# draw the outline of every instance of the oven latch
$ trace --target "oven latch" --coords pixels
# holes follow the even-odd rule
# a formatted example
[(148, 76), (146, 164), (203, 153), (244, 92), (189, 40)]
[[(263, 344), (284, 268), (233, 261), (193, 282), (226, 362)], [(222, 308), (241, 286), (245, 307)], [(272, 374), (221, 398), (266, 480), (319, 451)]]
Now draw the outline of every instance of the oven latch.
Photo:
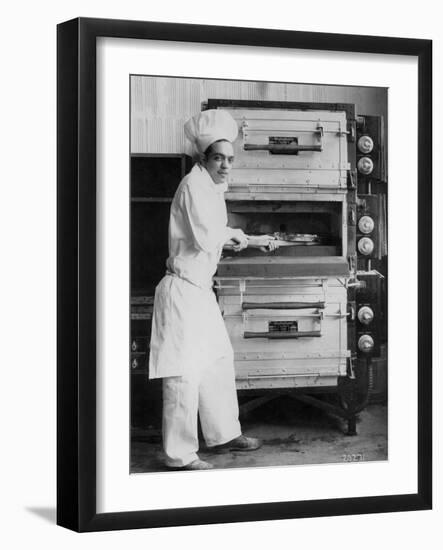
[(242, 302), (242, 310), (266, 309), (273, 310), (295, 310), (316, 308), (319, 309), (325, 309), (325, 302)]
[(284, 331), (271, 331), (266, 332), (253, 332), (245, 331), (243, 335), (244, 339), (251, 338), (256, 338), (279, 339), (296, 339), (304, 337), (307, 338), (315, 337), (319, 337), (322, 335), (320, 330), (316, 331), (298, 331), (294, 330)]

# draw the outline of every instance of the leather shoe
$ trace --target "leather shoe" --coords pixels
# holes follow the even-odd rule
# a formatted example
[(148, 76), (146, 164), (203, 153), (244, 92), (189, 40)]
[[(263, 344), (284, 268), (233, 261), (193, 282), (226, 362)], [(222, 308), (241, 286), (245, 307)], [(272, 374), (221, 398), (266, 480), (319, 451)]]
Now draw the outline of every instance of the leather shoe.
[(263, 443), (261, 439), (251, 437), (247, 437), (242, 434), (236, 438), (224, 444), (214, 447), (215, 452), (241, 451), (254, 451), (260, 448)]
[(206, 470), (213, 469), (213, 465), (205, 461), (199, 459), (195, 459), (195, 460), (181, 467), (168, 467), (169, 469), (179, 471), (191, 471)]

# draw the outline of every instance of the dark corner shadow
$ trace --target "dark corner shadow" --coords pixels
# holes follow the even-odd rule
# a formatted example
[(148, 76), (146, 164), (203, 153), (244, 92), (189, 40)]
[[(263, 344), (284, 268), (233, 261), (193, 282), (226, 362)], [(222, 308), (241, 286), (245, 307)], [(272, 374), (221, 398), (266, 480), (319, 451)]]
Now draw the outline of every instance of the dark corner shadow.
[(47, 521), (53, 524), (57, 523), (56, 522), (56, 508), (54, 507), (26, 507), (26, 510), (31, 513), (42, 518)]

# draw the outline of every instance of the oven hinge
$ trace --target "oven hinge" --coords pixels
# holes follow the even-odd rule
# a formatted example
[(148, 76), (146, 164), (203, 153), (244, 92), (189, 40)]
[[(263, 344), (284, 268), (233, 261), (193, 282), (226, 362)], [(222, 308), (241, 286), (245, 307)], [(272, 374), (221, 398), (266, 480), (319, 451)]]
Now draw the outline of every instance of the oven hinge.
[(348, 207), (348, 225), (353, 226), (357, 225), (356, 224), (356, 220), (357, 216), (356, 211), (356, 205), (354, 204), (349, 204)]
[(356, 122), (353, 120), (349, 120), (346, 124), (346, 130), (343, 130), (340, 122), (340, 129), (337, 133), (338, 136), (345, 136), (347, 137), (347, 141), (351, 143), (354, 143), (356, 139)]
[(350, 254), (348, 257), (348, 261), (350, 273), (352, 279), (355, 279), (357, 270), (357, 256), (354, 252), (354, 254)]
[(357, 275), (358, 275), (357, 266), (357, 254), (352, 254), (348, 256), (348, 260), (350, 272), (350, 277), (347, 281), (346, 288), (366, 288), (366, 282), (358, 280)]
[(347, 365), (347, 374), (349, 379), (353, 380), (357, 377), (355, 375), (355, 371), (354, 362), (355, 358), (351, 356), (351, 357), (348, 358)]
[(356, 189), (357, 175), (357, 171), (352, 169), (348, 169), (350, 170), (347, 170), (347, 181), (348, 189)]

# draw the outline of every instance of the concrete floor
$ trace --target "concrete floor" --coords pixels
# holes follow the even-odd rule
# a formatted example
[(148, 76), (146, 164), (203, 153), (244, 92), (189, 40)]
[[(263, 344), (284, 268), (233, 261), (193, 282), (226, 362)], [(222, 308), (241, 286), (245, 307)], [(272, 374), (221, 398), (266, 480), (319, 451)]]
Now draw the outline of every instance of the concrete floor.
[[(202, 459), (212, 463), (216, 468), (236, 468), (308, 464), (335, 463), (353, 460), (374, 461), (386, 460), (388, 455), (387, 442), (387, 406), (378, 404), (370, 405), (359, 414), (357, 425), (357, 436), (344, 436), (346, 426), (343, 420), (317, 409), (290, 399), (280, 398), (253, 411), (246, 420), (242, 420), (243, 433), (262, 438), (264, 442), (262, 448), (253, 452), (228, 452), (224, 454), (216, 454), (207, 449), (201, 440), (199, 455)], [(152, 430), (138, 430), (133, 434), (131, 464), (131, 473), (166, 471), (163, 462), (160, 431)]]

